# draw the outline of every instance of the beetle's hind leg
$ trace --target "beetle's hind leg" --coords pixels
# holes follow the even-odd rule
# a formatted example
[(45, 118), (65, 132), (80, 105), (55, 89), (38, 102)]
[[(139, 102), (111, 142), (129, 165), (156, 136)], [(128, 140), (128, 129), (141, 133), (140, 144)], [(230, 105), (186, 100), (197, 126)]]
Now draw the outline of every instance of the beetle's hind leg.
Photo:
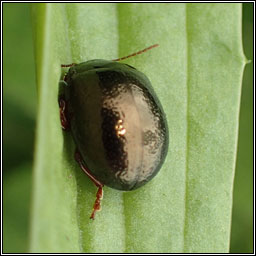
[(94, 204), (92, 213), (90, 217), (90, 218), (94, 220), (96, 212), (101, 210), (101, 201), (103, 197), (103, 187), (104, 185), (100, 182), (92, 175), (90, 171), (85, 165), (82, 159), (82, 157), (80, 153), (79, 153), (77, 149), (75, 152), (75, 159), (78, 163), (80, 167), (91, 180), (97, 187), (98, 189), (96, 196), (96, 199)]

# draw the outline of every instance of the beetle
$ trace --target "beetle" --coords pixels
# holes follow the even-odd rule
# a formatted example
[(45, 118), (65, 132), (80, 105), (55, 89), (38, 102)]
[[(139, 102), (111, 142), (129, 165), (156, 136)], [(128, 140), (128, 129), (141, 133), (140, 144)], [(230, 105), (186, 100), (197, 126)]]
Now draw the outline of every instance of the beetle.
[(78, 64), (61, 65), (61, 67), (70, 67), (64, 78), (65, 86), (64, 95), (60, 95), (59, 102), (61, 123), (63, 130), (70, 130), (76, 146), (75, 159), (81, 168), (98, 188), (92, 213), (90, 218), (94, 220), (96, 211), (100, 211), (104, 185), (118, 190), (129, 191), (136, 189), (150, 181), (159, 171), (166, 157), (169, 142), (167, 121), (161, 104), (155, 93), (149, 80), (143, 73), (131, 66), (118, 61), (140, 54), (159, 45), (153, 45), (145, 49), (125, 57), (110, 61), (98, 59), (92, 60)]

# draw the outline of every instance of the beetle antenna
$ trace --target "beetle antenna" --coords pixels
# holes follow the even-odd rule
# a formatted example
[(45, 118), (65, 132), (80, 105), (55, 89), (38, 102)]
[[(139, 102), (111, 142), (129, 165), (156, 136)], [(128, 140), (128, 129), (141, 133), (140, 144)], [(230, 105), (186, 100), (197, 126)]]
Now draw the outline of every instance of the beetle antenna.
[(129, 55), (124, 57), (112, 60), (113, 61), (119, 61), (135, 56), (143, 53), (151, 49), (159, 46), (159, 44), (155, 44), (153, 45), (152, 45), (144, 49)]
[(62, 69), (63, 68), (67, 67), (71, 67), (75, 65), (76, 65), (76, 63), (72, 63), (70, 64), (61, 64)]

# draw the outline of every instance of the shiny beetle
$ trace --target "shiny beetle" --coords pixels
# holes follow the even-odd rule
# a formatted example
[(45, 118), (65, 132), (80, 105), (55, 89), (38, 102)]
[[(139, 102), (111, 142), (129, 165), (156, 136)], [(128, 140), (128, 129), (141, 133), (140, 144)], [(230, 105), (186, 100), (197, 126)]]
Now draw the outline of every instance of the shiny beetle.
[(65, 84), (65, 94), (60, 96), (59, 101), (61, 122), (63, 130), (70, 130), (77, 148), (75, 158), (82, 169), (98, 188), (96, 199), (91, 216), (94, 220), (96, 211), (100, 210), (100, 202), (103, 197), (103, 185), (119, 190), (130, 191), (140, 187), (152, 179), (159, 171), (165, 159), (168, 148), (168, 127), (163, 109), (147, 77), (135, 68), (117, 61), (140, 54), (158, 45), (154, 45), (143, 50), (128, 56), (111, 61), (97, 59), (78, 64), (62, 65), (62, 67), (70, 67), (64, 78)]

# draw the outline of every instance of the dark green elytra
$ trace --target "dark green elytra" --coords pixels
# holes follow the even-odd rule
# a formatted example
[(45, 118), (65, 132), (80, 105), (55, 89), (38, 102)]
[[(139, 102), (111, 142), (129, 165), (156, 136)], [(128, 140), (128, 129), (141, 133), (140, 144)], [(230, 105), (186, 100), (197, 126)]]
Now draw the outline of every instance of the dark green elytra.
[(95, 178), (103, 184), (112, 188), (126, 191), (135, 189), (140, 187), (153, 178), (159, 171), (165, 159), (168, 148), (168, 128), (164, 112), (160, 103), (147, 77), (142, 73), (129, 65), (117, 62), (104, 60), (92, 60), (75, 65), (70, 68), (65, 78), (67, 85), (65, 88), (65, 99), (68, 103), (68, 114), (70, 118), (70, 125), (73, 138), (85, 164)]

